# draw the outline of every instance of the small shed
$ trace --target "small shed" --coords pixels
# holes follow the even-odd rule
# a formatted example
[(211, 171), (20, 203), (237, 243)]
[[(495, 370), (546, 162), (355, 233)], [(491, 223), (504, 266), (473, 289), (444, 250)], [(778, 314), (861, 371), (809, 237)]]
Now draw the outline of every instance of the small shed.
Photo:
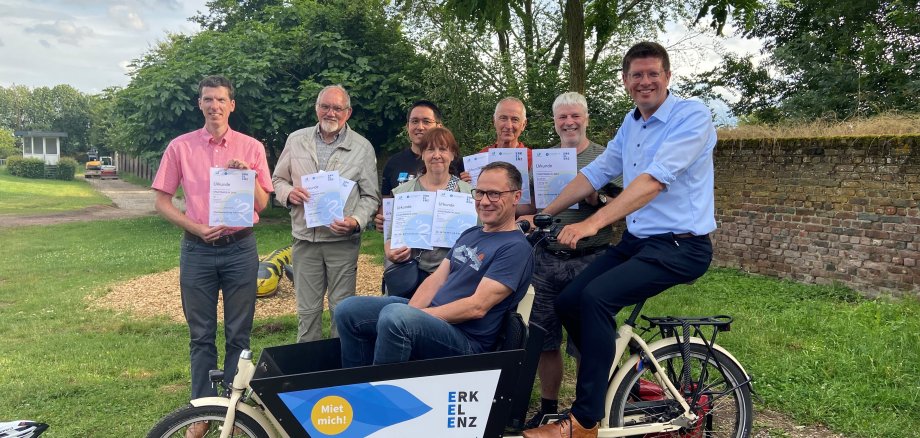
[(69, 135), (64, 132), (32, 131), (15, 131), (15, 136), (22, 138), (23, 152), (23, 158), (40, 158), (48, 165), (56, 165), (60, 159), (61, 143), (61, 138), (65, 138)]

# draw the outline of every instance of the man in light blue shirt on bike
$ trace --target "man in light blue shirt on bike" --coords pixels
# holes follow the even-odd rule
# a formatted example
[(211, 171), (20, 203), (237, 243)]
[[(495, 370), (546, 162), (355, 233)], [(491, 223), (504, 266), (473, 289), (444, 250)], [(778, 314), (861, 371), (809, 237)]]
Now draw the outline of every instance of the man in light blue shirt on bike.
[(675, 285), (691, 281), (706, 273), (712, 258), (712, 247), (708, 234), (715, 230), (713, 152), (716, 141), (716, 134), (708, 108), (700, 102), (686, 100), (669, 93), (668, 88), (671, 73), (667, 51), (657, 43), (641, 42), (628, 49), (623, 62), (623, 82), (637, 108), (626, 115), (622, 125), (601, 156), (580, 171), (578, 175), (543, 212), (552, 215), (559, 213), (618, 176), (623, 175), (624, 191), (606, 206), (584, 221), (566, 226), (559, 234), (558, 242), (574, 248), (579, 240), (595, 235), (600, 229), (625, 217), (628, 228), (620, 242), (603, 253), (564, 289), (555, 302), (556, 312), (582, 356), (576, 384), (576, 396), (569, 418), (524, 432), (524, 438), (597, 437), (599, 421), (605, 416), (605, 399), (610, 370), (615, 353), (616, 315), (621, 308), (643, 301)]

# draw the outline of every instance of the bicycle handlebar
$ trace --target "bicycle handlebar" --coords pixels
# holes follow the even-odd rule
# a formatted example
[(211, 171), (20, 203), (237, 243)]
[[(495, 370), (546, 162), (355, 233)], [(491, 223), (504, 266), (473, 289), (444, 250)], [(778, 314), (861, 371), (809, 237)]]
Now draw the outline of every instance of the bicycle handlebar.
[(531, 230), (530, 223), (526, 221), (519, 221), (518, 225), (525, 234), (530, 230), (530, 234), (526, 237), (532, 246), (539, 244), (544, 245), (555, 242), (558, 234), (562, 230), (558, 223), (559, 219), (554, 219), (551, 215), (543, 214), (538, 214), (534, 216), (533, 221), (535, 228)]

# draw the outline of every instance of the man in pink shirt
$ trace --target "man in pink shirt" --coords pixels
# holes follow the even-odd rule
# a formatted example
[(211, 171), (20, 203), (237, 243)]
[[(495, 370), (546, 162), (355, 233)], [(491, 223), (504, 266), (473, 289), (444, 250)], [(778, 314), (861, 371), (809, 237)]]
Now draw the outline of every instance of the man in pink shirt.
[[(180, 252), (180, 286), (184, 313), (189, 326), (192, 392), (191, 399), (216, 395), (216, 389), (210, 386), (208, 371), (217, 368), (216, 338), (218, 291), (223, 292), (225, 331), (225, 382), (229, 384), (235, 375), (239, 354), (249, 346), (257, 289), (258, 254), (252, 227), (209, 226), (209, 211), (210, 169), (214, 167), (255, 170), (253, 223), (258, 222), (258, 214), (267, 204), (272, 187), (264, 146), (253, 138), (229, 129), (229, 114), (235, 109), (234, 88), (228, 79), (220, 76), (208, 76), (199, 83), (199, 107), (205, 118), (204, 128), (180, 136), (171, 141), (164, 153), (152, 187), (156, 192), (155, 207), (161, 215), (184, 231)], [(185, 214), (173, 205), (172, 199), (179, 185), (183, 186), (186, 209)], [(187, 436), (201, 436), (207, 431), (207, 423), (198, 423), (189, 429)]]

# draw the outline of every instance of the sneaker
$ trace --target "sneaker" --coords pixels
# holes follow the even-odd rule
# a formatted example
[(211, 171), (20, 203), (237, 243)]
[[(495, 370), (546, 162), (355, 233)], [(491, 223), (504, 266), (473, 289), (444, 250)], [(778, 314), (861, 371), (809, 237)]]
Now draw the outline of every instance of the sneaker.
[(570, 413), (567, 417), (556, 422), (544, 425), (535, 429), (531, 429), (523, 431), (523, 438), (598, 438), (599, 423), (590, 429), (586, 429), (580, 425)]

